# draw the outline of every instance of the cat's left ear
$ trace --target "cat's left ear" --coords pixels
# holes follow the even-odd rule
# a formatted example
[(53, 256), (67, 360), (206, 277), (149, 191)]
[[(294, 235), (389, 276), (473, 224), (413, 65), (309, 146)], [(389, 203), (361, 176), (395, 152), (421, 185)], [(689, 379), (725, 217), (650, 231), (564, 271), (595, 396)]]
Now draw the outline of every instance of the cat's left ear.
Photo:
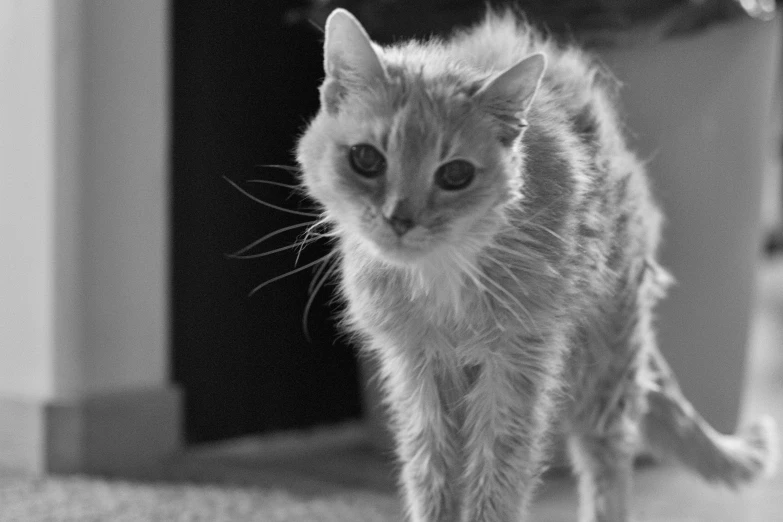
[(539, 52), (523, 59), (507, 69), (486, 83), (474, 96), (478, 103), (499, 120), (503, 125), (501, 138), (505, 141), (511, 141), (517, 136), (527, 124), (525, 118), (532, 102), (539, 87), (546, 68), (546, 57)]

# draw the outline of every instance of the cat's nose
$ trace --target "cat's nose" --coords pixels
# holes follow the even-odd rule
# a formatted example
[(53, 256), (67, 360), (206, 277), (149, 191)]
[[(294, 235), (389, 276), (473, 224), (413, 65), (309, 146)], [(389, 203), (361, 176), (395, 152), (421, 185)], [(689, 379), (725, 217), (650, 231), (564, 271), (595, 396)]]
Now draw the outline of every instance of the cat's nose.
[(414, 227), (414, 222), (412, 219), (401, 217), (396, 216), (392, 216), (385, 219), (397, 235), (401, 237), (406, 233), (412, 228)]
[(382, 215), (384, 219), (399, 237), (402, 236), (415, 226), (415, 211), (411, 200), (406, 197), (401, 198), (390, 198), (386, 203), (382, 211)]

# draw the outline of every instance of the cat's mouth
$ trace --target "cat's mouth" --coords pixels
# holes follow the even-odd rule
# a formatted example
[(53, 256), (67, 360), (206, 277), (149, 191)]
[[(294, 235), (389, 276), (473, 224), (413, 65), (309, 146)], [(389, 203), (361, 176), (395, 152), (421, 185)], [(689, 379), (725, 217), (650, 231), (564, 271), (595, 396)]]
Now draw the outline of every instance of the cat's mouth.
[(422, 227), (417, 227), (400, 236), (390, 229), (378, 228), (368, 238), (376, 255), (385, 260), (397, 264), (409, 265), (414, 264), (431, 254), (435, 247), (426, 230)]

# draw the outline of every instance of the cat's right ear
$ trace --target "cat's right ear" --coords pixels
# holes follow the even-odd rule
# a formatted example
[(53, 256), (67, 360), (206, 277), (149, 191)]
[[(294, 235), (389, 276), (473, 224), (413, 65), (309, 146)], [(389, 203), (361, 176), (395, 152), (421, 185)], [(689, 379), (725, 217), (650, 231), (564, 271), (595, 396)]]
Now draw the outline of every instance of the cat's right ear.
[(332, 113), (337, 112), (340, 103), (351, 89), (362, 88), (370, 84), (381, 83), (386, 80), (386, 72), (365, 30), (356, 18), (346, 10), (337, 8), (329, 16), (325, 25), (324, 66), (326, 77), (321, 90), (321, 103)]

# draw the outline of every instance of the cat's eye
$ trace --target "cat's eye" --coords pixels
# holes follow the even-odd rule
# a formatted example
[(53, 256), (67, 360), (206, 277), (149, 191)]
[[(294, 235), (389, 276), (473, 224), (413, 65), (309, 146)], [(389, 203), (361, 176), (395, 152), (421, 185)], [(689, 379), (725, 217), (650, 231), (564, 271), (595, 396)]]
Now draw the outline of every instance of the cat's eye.
[(463, 160), (454, 160), (440, 166), (435, 173), (435, 183), (441, 188), (445, 190), (459, 190), (465, 188), (473, 181), (475, 174), (475, 166), (470, 162)]
[(352, 169), (358, 174), (364, 177), (373, 178), (383, 174), (386, 168), (386, 161), (382, 153), (372, 146), (367, 144), (359, 144), (351, 147), (349, 153), (349, 162)]

